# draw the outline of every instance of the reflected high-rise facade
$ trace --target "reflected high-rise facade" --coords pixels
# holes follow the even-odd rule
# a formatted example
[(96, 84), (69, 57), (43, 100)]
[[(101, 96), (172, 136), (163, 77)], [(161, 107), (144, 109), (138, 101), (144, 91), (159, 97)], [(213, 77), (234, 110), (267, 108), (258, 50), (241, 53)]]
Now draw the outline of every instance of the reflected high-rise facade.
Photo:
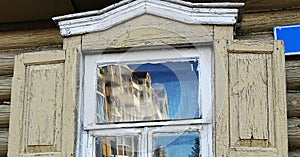
[(98, 123), (120, 122), (137, 121), (141, 121), (160, 120), (169, 119), (168, 106), (168, 102), (167, 93), (163, 86), (164, 85), (156, 84), (152, 88), (151, 81), (151, 75), (147, 72), (138, 72), (134, 71), (127, 66), (123, 65), (111, 65), (107, 66), (102, 66), (98, 68), (98, 81), (97, 85), (98, 87), (97, 92), (101, 100), (98, 100)]
[[(151, 84), (151, 75), (147, 72), (140, 72), (132, 70), (128, 65), (109, 65), (107, 66), (98, 66), (97, 73), (98, 78), (96, 96), (97, 94), (97, 122), (100, 123), (125, 122), (138, 121), (165, 120), (169, 119), (168, 102), (167, 93), (163, 85), (159, 84)], [(98, 138), (97, 154), (97, 157), (109, 157), (113, 156), (124, 157), (133, 157), (137, 156), (137, 140), (133, 137), (119, 138), (107, 137)]]

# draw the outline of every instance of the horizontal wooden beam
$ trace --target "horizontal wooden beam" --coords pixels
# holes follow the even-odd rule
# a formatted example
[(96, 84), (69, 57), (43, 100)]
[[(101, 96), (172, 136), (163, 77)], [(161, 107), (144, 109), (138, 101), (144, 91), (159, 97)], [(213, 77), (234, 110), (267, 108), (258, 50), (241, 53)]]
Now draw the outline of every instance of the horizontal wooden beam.
[(289, 151), (288, 156), (291, 157), (300, 157), (300, 149), (289, 149)]
[(269, 41), (270, 40), (265, 41), (261, 40), (234, 40), (233, 42), (229, 43), (228, 47), (228, 51), (232, 53), (250, 53), (248, 52), (255, 53), (272, 53), (274, 48), (273, 47), (273, 40)]
[(45, 19), (47, 20), (30, 21), (17, 22), (9, 23), (0, 23), (0, 32), (8, 31), (25, 30), (41, 29), (52, 28), (57, 28), (57, 27), (53, 21), (52, 19)]
[(0, 50), (14, 49), (31, 48), (46, 46), (57, 45), (62, 45), (62, 38), (59, 33), (59, 30), (56, 28), (47, 28), (45, 29), (30, 30), (10, 31), (4, 32), (0, 32)]
[(0, 132), (0, 157), (6, 157), (8, 148), (8, 133), (9, 135), (8, 129), (1, 129)]
[(13, 76), (0, 76), (0, 101), (10, 100), (11, 93), (12, 77)]
[(287, 92), (287, 100), (286, 98), (287, 104), (287, 113), (288, 117), (300, 117), (300, 91), (298, 92)]
[(270, 11), (266, 12), (248, 13), (243, 14), (242, 21), (240, 26), (237, 31), (238, 36), (239, 35), (243, 35), (252, 33), (263, 32), (272, 31), (274, 26), (288, 25), (291, 24), (299, 24), (300, 22), (300, 9), (293, 9), (295, 10), (290, 10)]
[(288, 119), (288, 134), (289, 148), (294, 149), (299, 149), (300, 147), (300, 118), (290, 118), (292, 119)]
[(291, 9), (298, 8), (300, 7), (300, 1), (298, 0), (290, 0), (286, 1), (278, 0), (246, 0), (245, 3), (244, 11), (248, 13), (249, 12), (259, 12), (275, 10)]
[(0, 128), (8, 128), (9, 126), (10, 109), (10, 105), (6, 105), (0, 104)]
[(286, 73), (287, 89), (290, 90), (299, 90), (300, 88), (300, 60), (290, 60), (286, 61)]

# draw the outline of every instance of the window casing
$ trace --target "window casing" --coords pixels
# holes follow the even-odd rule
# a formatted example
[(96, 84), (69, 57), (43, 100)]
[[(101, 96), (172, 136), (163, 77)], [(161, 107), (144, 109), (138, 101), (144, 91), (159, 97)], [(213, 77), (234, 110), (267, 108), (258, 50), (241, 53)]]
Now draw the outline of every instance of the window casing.
[[(137, 156), (141, 157), (152, 156), (157, 156), (160, 151), (160, 156), (167, 155), (179, 146), (176, 140), (185, 139), (198, 139), (199, 153), (203, 156), (212, 156), (212, 98), (212, 51), (210, 45), (204, 46), (199, 47), (174, 49), (168, 48), (164, 49), (140, 50), (129, 50), (125, 52), (117, 53), (84, 53), (83, 84), (83, 107), (82, 112), (83, 126), (84, 130), (81, 138), (83, 143), (82, 150), (82, 155), (97, 157), (103, 155), (109, 156), (116, 153), (120, 156)], [(105, 100), (113, 102), (105, 93), (106, 88), (98, 84), (103, 80), (99, 79), (99, 74), (111, 71), (116, 76), (120, 76), (124, 74), (121, 79), (123, 81), (127, 80), (132, 82), (145, 84), (146, 89), (152, 88), (150, 74), (144, 80), (138, 79), (134, 80), (133, 74), (127, 75), (118, 71), (126, 70), (123, 65), (134, 65), (176, 63), (190, 62), (195, 60), (197, 64), (197, 75), (198, 85), (196, 102), (199, 106), (198, 117), (178, 118), (170, 118), (162, 119), (145, 117), (139, 120), (131, 120), (129, 116), (135, 115), (125, 107), (129, 114), (124, 116), (128, 118), (121, 122), (120, 117), (116, 116), (108, 122), (103, 122), (107, 118), (106, 109), (100, 106), (99, 103), (104, 104)], [(151, 94), (123, 85), (121, 91), (134, 95), (138, 95), (140, 99), (147, 99)], [(161, 141), (167, 141), (174, 138), (173, 144), (166, 145), (161, 148), (160, 144), (167, 144)], [(168, 112), (169, 107), (160, 109), (161, 112)], [(192, 143), (186, 144), (186, 148), (191, 146)], [(190, 106), (179, 106), (183, 109)], [(159, 117), (157, 114), (152, 117)], [(113, 69), (112, 66), (119, 67)], [(181, 92), (181, 98), (184, 97)], [(161, 92), (160, 95), (165, 95)], [(188, 153), (185, 155), (192, 155)]]

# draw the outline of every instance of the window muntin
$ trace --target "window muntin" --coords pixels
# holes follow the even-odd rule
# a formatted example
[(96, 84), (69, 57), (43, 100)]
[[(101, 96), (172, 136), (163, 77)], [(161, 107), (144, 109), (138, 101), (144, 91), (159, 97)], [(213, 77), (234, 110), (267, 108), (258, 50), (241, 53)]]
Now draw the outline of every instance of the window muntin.
[[(199, 91), (199, 79), (198, 66), (199, 64), (197, 59), (192, 60), (155, 63), (127, 64), (99, 65), (97, 69), (97, 88), (97, 100), (103, 100), (104, 95), (104, 101), (96, 101), (98, 110), (97, 115), (100, 115), (96, 122), (103, 123), (118, 122), (141, 121), (166, 120), (200, 118)], [(112, 69), (109, 71), (105, 71), (102, 69)]]

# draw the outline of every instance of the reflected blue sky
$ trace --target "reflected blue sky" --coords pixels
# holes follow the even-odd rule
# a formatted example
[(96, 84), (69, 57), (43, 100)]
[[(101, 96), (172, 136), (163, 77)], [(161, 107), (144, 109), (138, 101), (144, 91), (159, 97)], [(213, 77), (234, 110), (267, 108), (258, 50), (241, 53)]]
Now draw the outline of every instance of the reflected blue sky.
[[(193, 152), (193, 147), (195, 150), (196, 146), (198, 149), (196, 150), (199, 150), (199, 144), (200, 134), (197, 132), (185, 132), (187, 133), (177, 134), (159, 134), (155, 135), (153, 146), (154, 148), (154, 153), (156, 149), (160, 149), (162, 150), (160, 154), (164, 154), (163, 151), (167, 157), (189, 157), (189, 155), (197, 155), (195, 156), (199, 155)], [(158, 156), (160, 155), (155, 155)]]
[(152, 80), (152, 85), (157, 83), (162, 84), (165, 88), (167, 92), (168, 97), (169, 113), (171, 119), (178, 119), (197, 118), (199, 117), (198, 92), (198, 70), (197, 72), (198, 62), (196, 61), (187, 61), (183, 62), (169, 62), (153, 64), (152, 63), (142, 64), (131, 64), (129, 65), (133, 70), (143, 72), (149, 72)]

